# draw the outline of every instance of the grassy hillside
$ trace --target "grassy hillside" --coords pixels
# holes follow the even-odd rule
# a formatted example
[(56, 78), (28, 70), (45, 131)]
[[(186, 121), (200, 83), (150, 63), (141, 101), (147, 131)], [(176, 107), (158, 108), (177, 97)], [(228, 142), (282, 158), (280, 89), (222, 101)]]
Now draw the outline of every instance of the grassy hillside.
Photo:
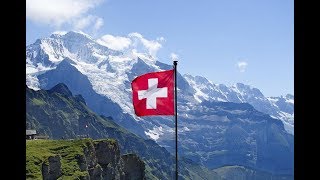
[[(31, 140), (26, 142), (26, 175), (27, 179), (42, 179), (42, 164), (44, 163), (48, 166), (48, 158), (58, 156), (60, 157), (62, 176), (58, 179), (74, 179), (83, 178), (89, 175), (88, 171), (82, 171), (80, 168), (77, 157), (84, 157), (84, 148), (88, 148), (88, 146), (92, 146), (97, 142), (90, 139), (82, 139), (80, 140)], [(102, 141), (106, 141), (110, 143), (110, 145), (116, 146), (116, 141), (112, 139), (106, 139)]]

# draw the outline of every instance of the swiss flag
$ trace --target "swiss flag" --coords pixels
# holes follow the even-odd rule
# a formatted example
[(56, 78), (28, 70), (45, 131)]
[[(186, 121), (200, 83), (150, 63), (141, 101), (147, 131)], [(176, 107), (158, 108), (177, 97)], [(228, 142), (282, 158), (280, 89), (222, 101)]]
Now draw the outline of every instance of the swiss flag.
[(174, 115), (174, 70), (169, 70), (165, 71), (148, 73), (137, 77), (131, 82), (133, 97), (133, 104), (136, 116), (166, 115)]

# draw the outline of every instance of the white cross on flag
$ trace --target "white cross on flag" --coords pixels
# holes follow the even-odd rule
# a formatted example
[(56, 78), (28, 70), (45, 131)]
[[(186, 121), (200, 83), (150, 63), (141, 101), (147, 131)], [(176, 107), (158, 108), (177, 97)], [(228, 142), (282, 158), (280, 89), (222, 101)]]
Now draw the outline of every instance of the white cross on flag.
[(134, 109), (137, 116), (163, 115), (174, 115), (174, 70), (169, 70), (167, 71), (155, 72), (149, 73), (139, 76), (132, 81), (131, 86), (132, 84), (133, 101)]

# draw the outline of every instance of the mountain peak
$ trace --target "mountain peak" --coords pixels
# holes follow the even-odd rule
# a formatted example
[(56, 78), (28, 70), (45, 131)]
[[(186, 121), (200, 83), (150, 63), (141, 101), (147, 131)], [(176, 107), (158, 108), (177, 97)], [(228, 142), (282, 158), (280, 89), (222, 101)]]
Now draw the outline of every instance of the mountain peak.
[(209, 83), (214, 84), (211, 82), (206, 78), (202, 76), (196, 75), (195, 76), (190, 74), (184, 74), (183, 77), (194, 80), (195, 81), (197, 81), (204, 84)]
[(241, 88), (246, 87), (251, 87), (248, 85), (246, 85), (242, 83), (236, 83), (237, 88), (238, 87), (243, 87)]
[(236, 89), (242, 94), (251, 94), (255, 96), (256, 97), (264, 97), (264, 96), (260, 90), (256, 88), (251, 86), (252, 85), (248, 85), (241, 83), (235, 83), (237, 84), (233, 85), (234, 88), (238, 88)]
[(52, 33), (50, 37), (61, 36), (84, 36), (90, 39), (91, 39), (93, 38), (89, 35), (81, 31), (78, 31), (73, 30), (69, 31), (56, 31)]
[(70, 40), (76, 42), (87, 42), (94, 41), (92, 37), (89, 35), (81, 31), (67, 31), (69, 32), (63, 31), (56, 31), (58, 32), (53, 32), (50, 36), (50, 38), (55, 39), (59, 39)]
[(77, 35), (80, 36), (78, 35), (84, 36), (90, 39), (91, 39), (93, 38), (89, 35), (81, 31), (70, 31), (68, 32), (64, 35)]
[(69, 32), (67, 31), (56, 31), (51, 34), (52, 35), (64, 35)]
[(289, 99), (294, 99), (294, 95), (290, 94), (287, 94), (285, 97)]
[(72, 93), (64, 83), (60, 83), (56, 85), (48, 91), (51, 93), (55, 93), (54, 92), (64, 95), (68, 97), (72, 97)]

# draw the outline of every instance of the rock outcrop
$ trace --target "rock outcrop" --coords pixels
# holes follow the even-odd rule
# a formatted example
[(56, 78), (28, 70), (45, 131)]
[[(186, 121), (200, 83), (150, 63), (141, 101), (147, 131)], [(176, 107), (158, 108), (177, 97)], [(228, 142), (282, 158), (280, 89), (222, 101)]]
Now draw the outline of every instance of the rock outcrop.
[(95, 151), (97, 162), (102, 168), (102, 176), (106, 179), (123, 179), (124, 174), (123, 169), (124, 165), (120, 155), (120, 150), (118, 146), (111, 142), (107, 141), (100, 141), (96, 143), (95, 144)]
[(107, 180), (111, 179), (116, 180), (141, 180), (145, 179), (145, 164), (137, 155), (133, 154), (127, 154), (121, 156), (119, 147), (117, 142), (113, 140), (96, 140), (98, 141), (89, 140), (84, 143), (82, 147), (83, 151), (83, 154), (75, 154), (73, 161), (77, 163), (78, 167), (76, 168), (81, 171), (73, 174), (64, 174), (63, 166), (61, 166), (63, 159), (63, 155), (57, 154), (48, 157), (48, 159), (43, 162), (41, 169), (42, 179), (47, 180), (54, 180), (62, 177), (62, 179), (70, 175), (74, 177), (74, 174), (80, 174), (78, 178), (80, 179), (93, 180)]
[(121, 157), (123, 160), (124, 168), (123, 170), (125, 174), (125, 180), (141, 180), (145, 179), (145, 173), (144, 175), (145, 169), (144, 162), (135, 154), (126, 154)]
[(57, 156), (50, 156), (48, 159), (48, 164), (44, 163), (42, 163), (42, 175), (44, 180), (54, 180), (58, 178), (62, 175), (61, 168), (61, 164), (60, 159), (61, 159), (59, 155), (55, 155)]

